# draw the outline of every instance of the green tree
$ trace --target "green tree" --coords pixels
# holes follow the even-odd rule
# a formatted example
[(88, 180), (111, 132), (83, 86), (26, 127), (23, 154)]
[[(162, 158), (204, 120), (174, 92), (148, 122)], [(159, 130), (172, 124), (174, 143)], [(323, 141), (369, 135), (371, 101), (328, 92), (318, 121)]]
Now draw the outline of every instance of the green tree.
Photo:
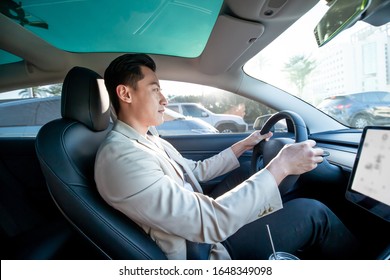
[(309, 75), (314, 70), (316, 66), (316, 61), (312, 60), (304, 55), (296, 55), (291, 57), (287, 63), (285, 63), (283, 71), (287, 73), (289, 79), (297, 88), (298, 92), (298, 96), (301, 97)]
[(42, 93), (43, 92), (50, 96), (51, 95), (61, 95), (62, 91), (62, 83), (58, 83), (60, 84), (54, 84), (47, 87), (43, 87), (42, 89)]
[(49, 86), (42, 86), (27, 88), (19, 92), (19, 96), (22, 98), (35, 98), (51, 96), (56, 95), (61, 95), (62, 88), (62, 84), (58, 84), (54, 84)]

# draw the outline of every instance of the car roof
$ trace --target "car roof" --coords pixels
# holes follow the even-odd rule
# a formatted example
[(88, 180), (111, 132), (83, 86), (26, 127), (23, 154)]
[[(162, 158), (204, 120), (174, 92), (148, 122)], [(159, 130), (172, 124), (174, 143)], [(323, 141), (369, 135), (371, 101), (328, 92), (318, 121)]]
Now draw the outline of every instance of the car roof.
[[(36, 35), (57, 48), (70, 52), (135, 52), (139, 51), (154, 54), (160, 54), (185, 57), (197, 57), (202, 52), (222, 6), (223, 0), (203, 1), (194, 0), (178, 1), (136, 1), (120, 0), (112, 1), (108, 0), (92, 1), (42, 1), (38, 4), (36, 0), (27, 0), (20, 2), (5, 0), (1, 5), (3, 14), (17, 22)], [(87, 13), (89, 16), (87, 21), (85, 20)], [(105, 36), (99, 36), (102, 32)]]
[(368, 95), (373, 94), (381, 96), (388, 95), (390, 94), (390, 92), (382, 91), (368, 91), (364, 92), (355, 92), (346, 94), (334, 95), (328, 97), (323, 100), (326, 100), (341, 99), (357, 96)]
[(169, 102), (167, 106), (177, 105), (181, 104), (179, 105), (191, 105), (202, 106), (201, 104), (192, 102)]
[(177, 112), (166, 107), (165, 110), (164, 114), (166, 114), (171, 117), (175, 119), (184, 119), (187, 117)]

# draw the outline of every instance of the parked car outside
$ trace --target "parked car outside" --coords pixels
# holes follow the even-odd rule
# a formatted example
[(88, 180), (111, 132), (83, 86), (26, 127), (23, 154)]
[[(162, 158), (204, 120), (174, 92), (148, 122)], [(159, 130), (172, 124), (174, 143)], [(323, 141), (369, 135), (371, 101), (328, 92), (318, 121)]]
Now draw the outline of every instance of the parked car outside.
[(362, 128), (368, 125), (388, 125), (390, 121), (390, 92), (380, 91), (370, 91), (366, 92), (363, 92), (345, 95), (335, 96), (328, 97), (319, 104), (318, 108), (332, 117), (344, 124), (356, 128)]
[[(267, 115), (260, 116), (256, 119), (253, 125), (253, 129), (258, 130), (260, 130), (272, 115), (273, 114), (265, 114)], [(271, 128), (271, 131), (276, 132), (288, 132), (286, 120), (284, 119), (283, 119), (279, 121)]]
[(164, 123), (156, 127), (156, 128), (161, 136), (176, 135), (182, 135), (213, 134), (218, 133), (218, 130), (208, 123), (200, 119), (185, 116), (170, 109), (166, 108), (164, 114)]
[[(0, 103), (0, 115), (2, 116), (0, 119), (0, 136), (35, 136), (42, 125), (50, 121), (61, 117), (61, 96), (52, 96), (54, 97), (38, 98), (30, 98), (11, 101)], [(185, 135), (218, 133), (218, 130), (208, 123), (200, 119), (188, 117), (167, 108), (164, 114), (165, 122), (156, 128), (160, 135)], [(20, 112), (17, 114), (14, 112)]]
[(36, 136), (41, 126), (50, 121), (61, 117), (61, 96), (52, 96), (54, 97), (36, 98), (23, 98), (18, 100), (6, 101), (0, 103), (0, 136), (5, 137), (5, 136), (22, 137), (32, 137)]
[(216, 128), (219, 132), (224, 133), (240, 132), (244, 132), (248, 130), (248, 124), (244, 121), (242, 117), (236, 115), (228, 114), (220, 114), (214, 113), (207, 109), (201, 105), (196, 103), (168, 103), (167, 107), (186, 116), (190, 116), (196, 118), (198, 118), (207, 122)]

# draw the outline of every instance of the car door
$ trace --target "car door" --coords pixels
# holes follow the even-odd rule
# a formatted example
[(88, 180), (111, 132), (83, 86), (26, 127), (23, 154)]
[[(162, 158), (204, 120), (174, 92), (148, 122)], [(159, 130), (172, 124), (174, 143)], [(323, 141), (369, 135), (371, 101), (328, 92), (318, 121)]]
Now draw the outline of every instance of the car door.
[(386, 125), (390, 120), (390, 92), (376, 92), (372, 94), (376, 96), (369, 97), (373, 100), (369, 100), (372, 102), (373, 114), (375, 119), (375, 123), (373, 124), (380, 124), (378, 125), (384, 124)]

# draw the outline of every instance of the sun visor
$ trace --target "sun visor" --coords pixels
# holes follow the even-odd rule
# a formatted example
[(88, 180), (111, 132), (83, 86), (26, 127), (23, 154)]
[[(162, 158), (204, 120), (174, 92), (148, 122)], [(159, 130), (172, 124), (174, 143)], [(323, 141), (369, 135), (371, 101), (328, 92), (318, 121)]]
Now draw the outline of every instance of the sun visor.
[(218, 18), (209, 40), (200, 58), (200, 68), (203, 73), (211, 75), (215, 75), (226, 71), (264, 32), (264, 26), (260, 23), (247, 21), (239, 19), (226, 15), (223, 15), (218, 17)]

